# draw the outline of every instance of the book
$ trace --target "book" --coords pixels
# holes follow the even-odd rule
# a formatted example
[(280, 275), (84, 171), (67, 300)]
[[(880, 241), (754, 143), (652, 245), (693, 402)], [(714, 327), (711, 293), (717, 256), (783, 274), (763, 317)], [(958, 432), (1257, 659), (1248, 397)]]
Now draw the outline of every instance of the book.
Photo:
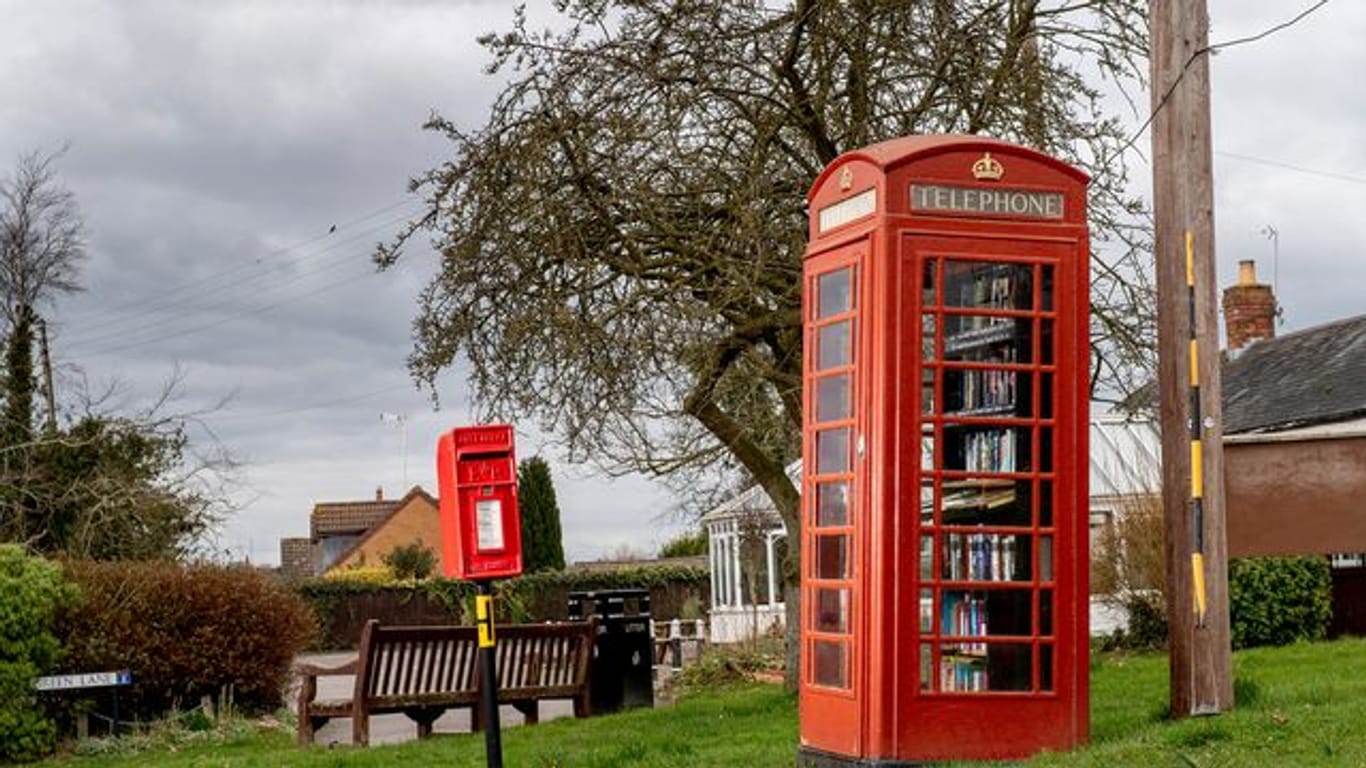
[(942, 577), (950, 581), (1014, 581), (1018, 561), (1019, 535), (994, 533), (949, 533), (944, 536), (944, 553)]
[(1015, 444), (1016, 433), (1013, 429), (996, 428), (970, 433), (964, 438), (964, 470), (970, 471), (1010, 473), (1015, 471), (1015, 461), (1016, 457)]

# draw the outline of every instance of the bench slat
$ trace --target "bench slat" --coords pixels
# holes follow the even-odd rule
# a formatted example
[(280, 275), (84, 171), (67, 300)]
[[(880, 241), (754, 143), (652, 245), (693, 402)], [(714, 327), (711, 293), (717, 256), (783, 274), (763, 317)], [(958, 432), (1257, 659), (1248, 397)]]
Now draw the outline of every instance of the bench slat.
[(403, 697), (415, 693), (413, 682), (414, 671), (420, 662), (420, 643), (413, 641), (402, 643), (404, 659), (398, 670), (396, 687), (391, 694), (397, 697)]
[(445, 656), (449, 643), (445, 642), (434, 643), (429, 656), (429, 662), (425, 671), (423, 682), (424, 690), (437, 690), (440, 686), (439, 673), (445, 662)]

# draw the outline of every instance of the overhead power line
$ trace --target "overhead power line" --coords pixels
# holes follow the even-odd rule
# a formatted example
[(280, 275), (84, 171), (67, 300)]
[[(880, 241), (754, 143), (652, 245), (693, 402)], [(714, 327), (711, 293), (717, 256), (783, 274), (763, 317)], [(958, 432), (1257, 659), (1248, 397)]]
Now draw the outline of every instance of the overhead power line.
[(1319, 170), (1284, 162), (1251, 156), (1238, 153), (1223, 151), (1215, 151), (1214, 154), (1247, 162), (1294, 171), (1296, 172), (1358, 184), (1366, 184), (1366, 177)]
[(343, 396), (298, 407), (257, 413), (224, 411), (205, 420), (224, 421), (251, 420), (273, 418), (301, 413), (319, 409), (362, 401), (401, 390), (414, 388), (411, 383), (404, 383), (362, 393)]
[(1148, 129), (1157, 115), (1165, 106), (1193, 63), (1201, 56), (1206, 55), (1222, 50), (1259, 41), (1295, 25), (1327, 4), (1330, 0), (1318, 0), (1316, 2), (1290, 19), (1272, 26), (1256, 34), (1208, 45), (1194, 51), (1183, 65), (1177, 76), (1165, 92), (1157, 105), (1134, 133), (1120, 148), (1117, 154), (1124, 154)]
[[(162, 298), (258, 267), (264, 260), (284, 255), (327, 239), (339, 231), (344, 231), (382, 215), (419, 201), (411, 197), (386, 205), (337, 224), (331, 224), (328, 230), (287, 246), (269, 250), (233, 267), (188, 281), (161, 288), (157, 294)], [(145, 307), (146, 298), (138, 298), (102, 309), (101, 312), (118, 313), (126, 309)]]
[[(185, 307), (191, 307), (202, 312), (234, 305), (244, 297), (237, 295), (228, 295), (215, 302), (204, 304), (209, 298), (233, 288), (254, 283), (260, 284), (260, 289), (252, 295), (259, 296), (261, 291), (272, 291), (356, 262), (349, 259), (339, 259), (316, 269), (284, 277), (273, 271), (261, 272), (244, 277), (201, 294), (195, 293), (170, 302), (150, 305), (142, 312), (136, 312), (100, 324), (97, 330), (89, 334), (79, 334), (66, 341), (69, 348), (83, 348), (109, 340), (134, 336), (175, 324), (182, 318), (178, 316), (154, 319), (129, 326), (128, 321)], [(405, 215), (381, 223), (305, 256), (295, 264), (304, 263), (407, 219)]]
[(368, 268), (363, 271), (323, 285), (303, 293), (285, 296), (275, 301), (237, 312), (207, 323), (147, 338), (83, 353), (87, 357), (99, 357), (155, 343), (185, 336), (221, 327), (233, 321), (262, 314), (279, 308), (293, 302), (319, 294), (376, 274), (373, 269)]

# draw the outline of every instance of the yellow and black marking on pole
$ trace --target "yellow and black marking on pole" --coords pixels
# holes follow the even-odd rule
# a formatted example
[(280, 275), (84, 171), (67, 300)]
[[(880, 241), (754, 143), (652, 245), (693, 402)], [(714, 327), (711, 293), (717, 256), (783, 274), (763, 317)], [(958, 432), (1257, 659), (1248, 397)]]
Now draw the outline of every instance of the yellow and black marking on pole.
[(1186, 277), (1190, 318), (1189, 356), (1190, 372), (1190, 417), (1189, 421), (1191, 474), (1191, 498), (1190, 503), (1193, 544), (1191, 558), (1193, 598), (1193, 605), (1197, 626), (1203, 626), (1206, 613), (1207, 602), (1204, 564), (1203, 455), (1201, 439), (1202, 418), (1200, 401), (1199, 358), (1198, 352), (1193, 235), (1188, 229), (1185, 236)]
[(485, 733), (487, 766), (491, 768), (503, 768), (498, 702), (498, 678), (495, 643), (492, 585), (490, 581), (481, 580), (476, 582), (476, 615), (480, 682), (479, 686), (480, 698), (479, 708)]
[(495, 635), (492, 606), (492, 595), (476, 594), (476, 620), (478, 635), (478, 648), (491, 648), (495, 646)]

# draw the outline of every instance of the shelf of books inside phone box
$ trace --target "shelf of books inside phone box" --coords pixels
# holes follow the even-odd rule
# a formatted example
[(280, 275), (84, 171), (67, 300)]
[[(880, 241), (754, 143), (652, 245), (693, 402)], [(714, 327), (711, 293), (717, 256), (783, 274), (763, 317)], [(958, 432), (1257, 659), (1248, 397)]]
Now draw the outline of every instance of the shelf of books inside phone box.
[(1045, 693), (1053, 690), (1053, 583), (1052, 454), (1054, 357), (1053, 266), (1045, 262), (980, 260), (948, 257), (923, 259), (921, 345), (922, 356), (919, 569), (919, 685), (922, 692), (950, 694), (1007, 692)]

